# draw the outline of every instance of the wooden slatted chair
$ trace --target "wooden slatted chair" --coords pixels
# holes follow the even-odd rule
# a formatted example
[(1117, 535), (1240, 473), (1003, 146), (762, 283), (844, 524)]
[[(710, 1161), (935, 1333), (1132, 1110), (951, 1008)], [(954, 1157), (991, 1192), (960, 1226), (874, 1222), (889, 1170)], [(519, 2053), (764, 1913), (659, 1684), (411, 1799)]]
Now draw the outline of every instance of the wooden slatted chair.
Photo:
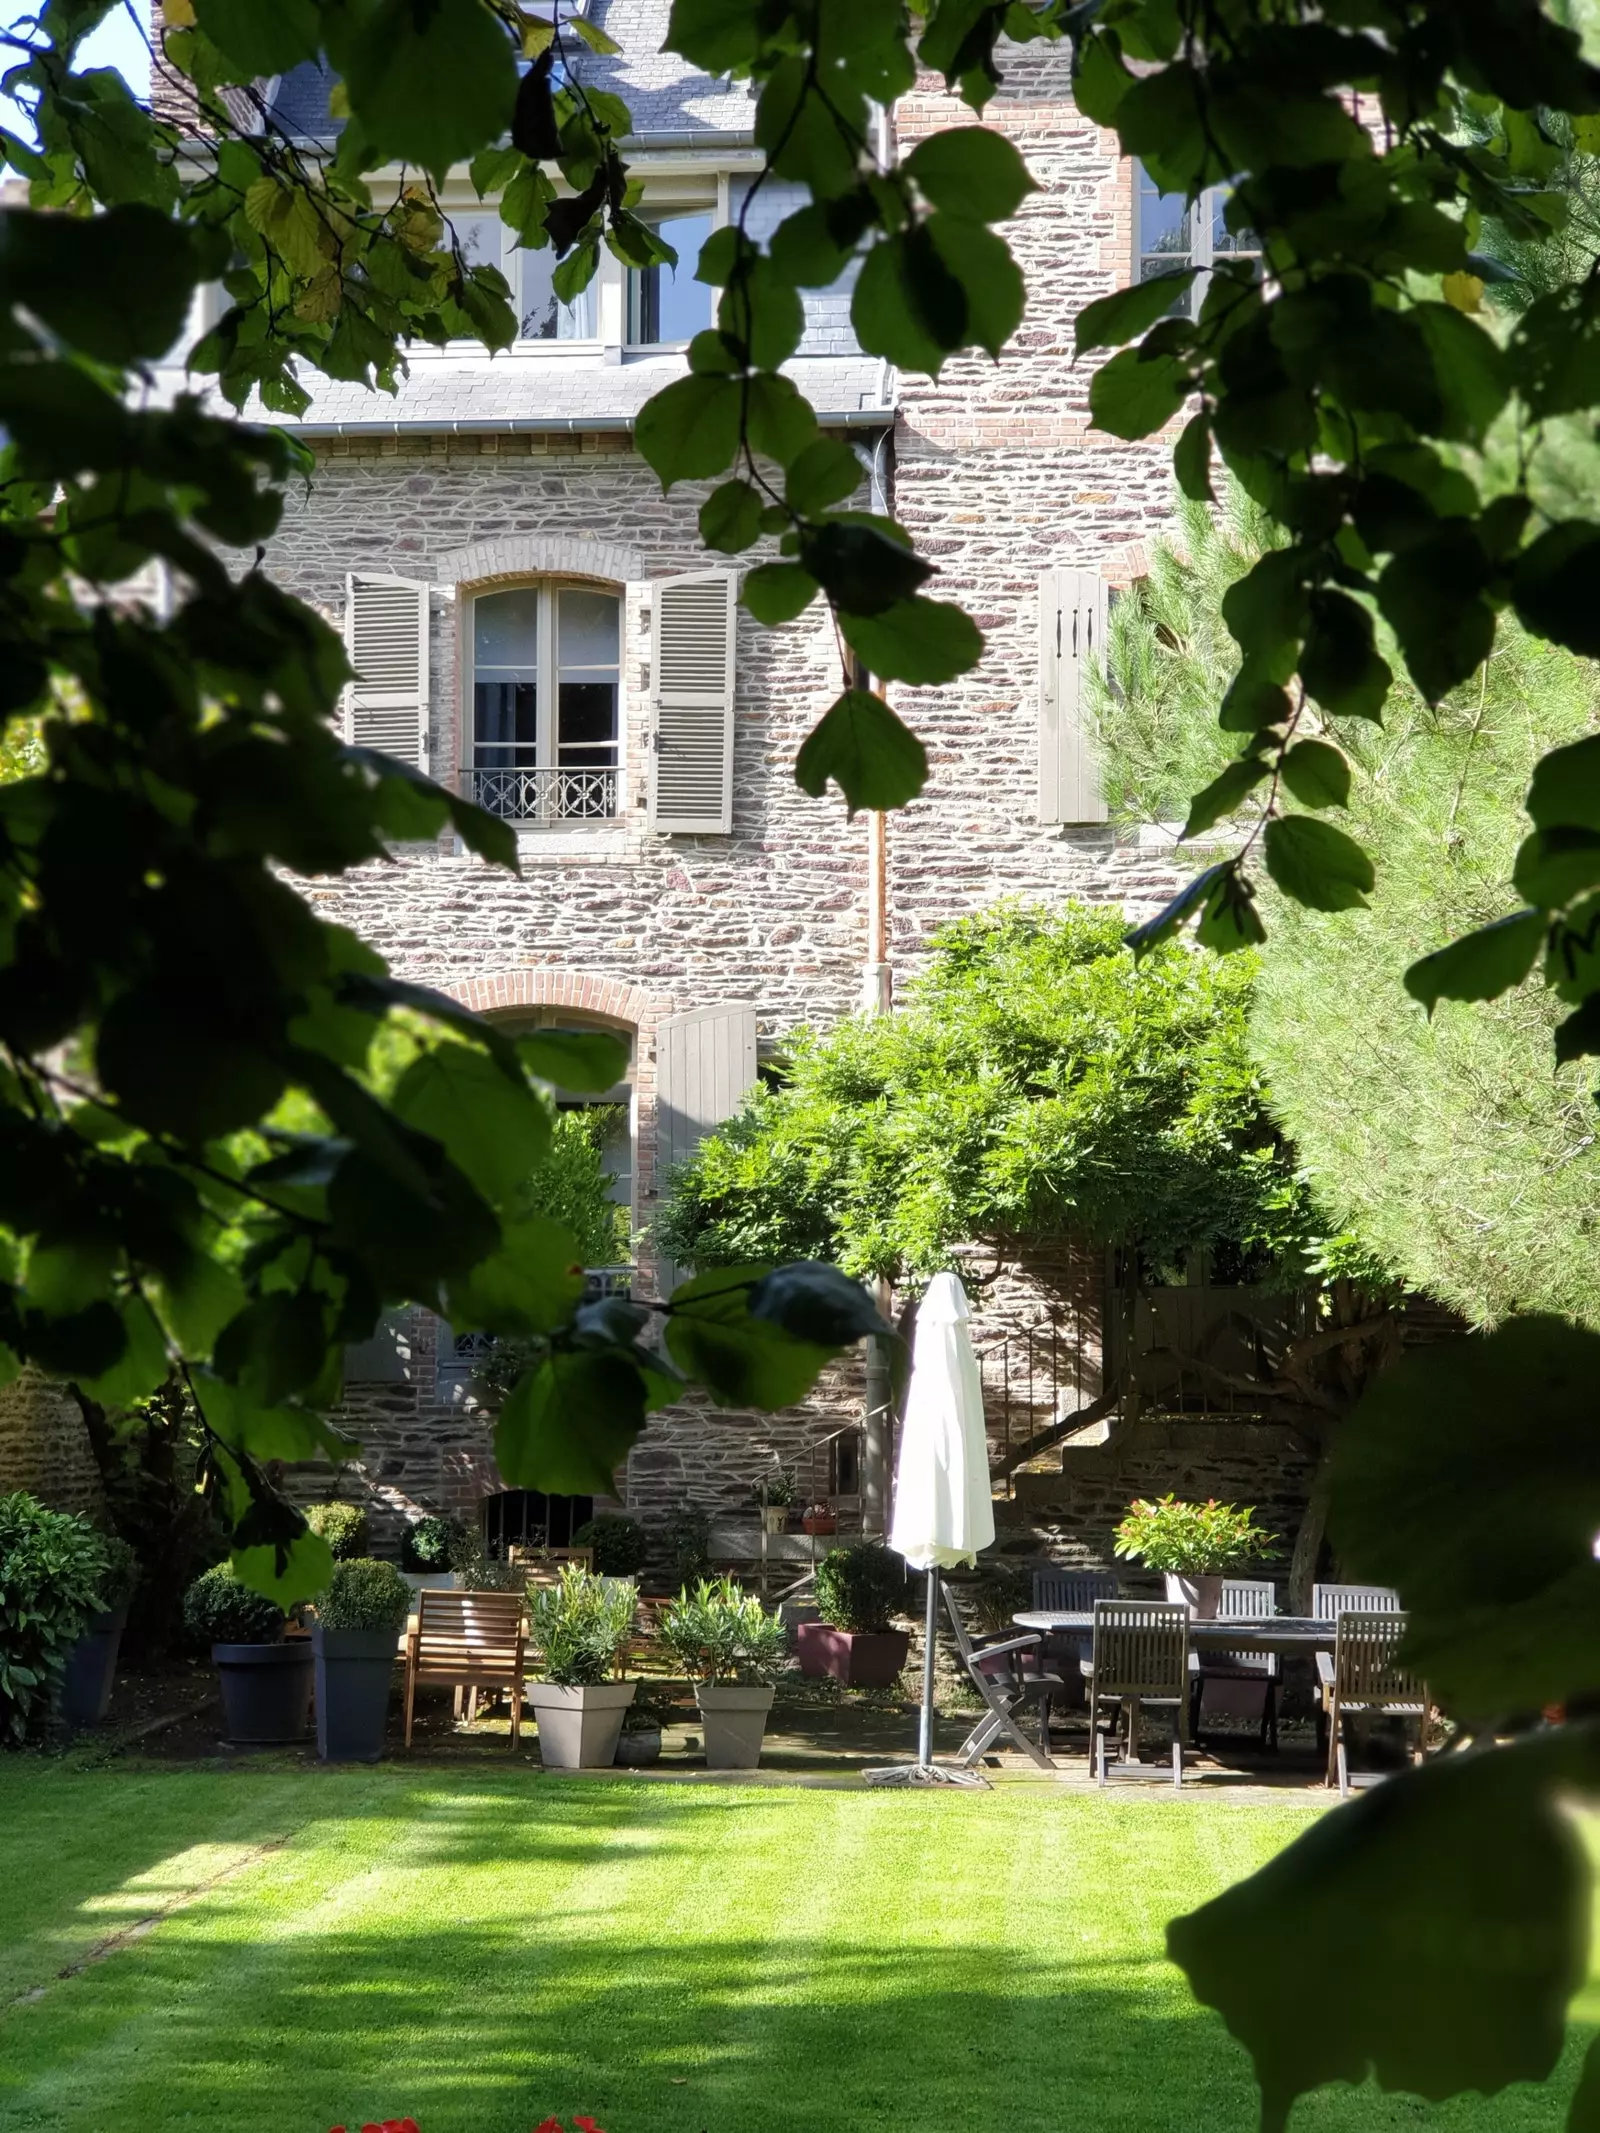
[[(1201, 1743), (1206, 1688), (1225, 1683), (1231, 1685), (1227, 1696), (1218, 1700), (1247, 1707), (1257, 1705), (1261, 1744), (1277, 1751), (1277, 1686), (1280, 1670), (1278, 1655), (1270, 1653), (1191, 1653), (1189, 1663), (1192, 1688), (1191, 1733), (1197, 1748)], [(1266, 1581), (1224, 1580), (1219, 1601), (1218, 1619), (1257, 1619), (1276, 1614), (1276, 1586)]]
[[(1041, 1670), (1024, 1671), (1021, 1662), (1025, 1654), (1037, 1656), (1043, 1641), (1042, 1633), (1034, 1631), (974, 1639), (968, 1631), (953, 1590), (947, 1584), (942, 1588), (958, 1651), (972, 1683), (983, 1700), (986, 1710), (956, 1753), (963, 1767), (972, 1768), (1004, 1734), (1041, 1769), (1055, 1770), (1049, 1750), (1049, 1716), (1051, 1700), (1065, 1689), (1060, 1676)], [(1016, 1719), (1030, 1701), (1038, 1701), (1040, 1740), (1036, 1745), (1022, 1731)]]
[(523, 1699), (526, 1627), (524, 1602), (521, 1594), (425, 1589), (419, 1592), (417, 1613), (408, 1622), (405, 1646), (405, 1745), (411, 1746), (415, 1693), (418, 1683), (446, 1683), (456, 1690), (456, 1715), (461, 1716), (463, 1696), (470, 1696), (469, 1718), (475, 1714), (478, 1691), (509, 1689), (511, 1698), (510, 1744), (514, 1751), (519, 1742)]
[[(1399, 1595), (1391, 1588), (1343, 1583), (1317, 1583), (1312, 1589), (1312, 1615), (1316, 1620), (1336, 1622), (1344, 1612), (1378, 1613), (1400, 1611)], [(1317, 1714), (1319, 1748), (1326, 1749), (1326, 1697), (1333, 1680), (1333, 1654), (1323, 1651), (1314, 1654), (1321, 1701)]]
[(575, 1563), (587, 1570), (593, 1570), (593, 1550), (589, 1548), (548, 1548), (532, 1544), (511, 1544), (507, 1551), (507, 1561), (513, 1567), (524, 1571), (528, 1585), (554, 1585), (560, 1582), (561, 1572), (566, 1565)]
[(1395, 1654), (1406, 1630), (1406, 1615), (1389, 1609), (1365, 1613), (1346, 1611), (1339, 1615), (1331, 1681), (1322, 1694), (1329, 1738), (1326, 1784), (1337, 1784), (1342, 1797), (1349, 1793), (1349, 1775), (1343, 1721), (1351, 1713), (1415, 1717), (1418, 1721), (1418, 1742), (1413, 1760), (1421, 1761), (1431, 1703), (1426, 1684), (1396, 1663)]
[(1137, 1761), (1139, 1717), (1145, 1702), (1174, 1704), (1173, 1783), (1181, 1788), (1184, 1750), (1189, 1735), (1189, 1608), (1184, 1604), (1116, 1599), (1095, 1603), (1092, 1658), (1080, 1663), (1089, 1687), (1090, 1746), (1098, 1785), (1107, 1783), (1107, 1740), (1099, 1724), (1101, 1704), (1115, 1703), (1126, 1712), (1128, 1733), (1126, 1760)]
[[(1091, 1614), (1097, 1600), (1117, 1597), (1117, 1579), (1113, 1574), (1070, 1572), (1037, 1569), (1032, 1573), (1033, 1610)], [(1081, 1706), (1085, 1687), (1079, 1664), (1086, 1655), (1087, 1639), (1073, 1632), (1046, 1632), (1039, 1664), (1062, 1672), (1067, 1682), (1067, 1697), (1076, 1707)]]

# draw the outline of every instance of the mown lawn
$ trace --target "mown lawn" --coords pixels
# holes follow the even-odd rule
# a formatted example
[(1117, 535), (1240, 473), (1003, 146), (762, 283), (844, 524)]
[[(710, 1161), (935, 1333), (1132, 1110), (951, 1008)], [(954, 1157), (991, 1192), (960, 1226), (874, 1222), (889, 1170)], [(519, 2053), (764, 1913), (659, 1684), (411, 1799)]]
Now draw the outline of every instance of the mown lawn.
[[(1255, 1865), (1304, 1826), (1308, 1808), (1121, 1793), (1105, 1799), (1022, 1788), (956, 1796), (677, 1787), (379, 1769), (326, 1772), (116, 1767), (90, 1772), (7, 1758), (0, 1762), (0, 2129), (140, 2133), (190, 2126), (236, 2133), (323, 2133), (336, 2122), (412, 2112), (425, 2133), (522, 2133), (548, 2113), (591, 2112), (610, 2133), (977, 2133), (1250, 2133), (1256, 2120), (1246, 2058), (1162, 1959), (1163, 1922)], [(1302, 2104), (1293, 2133), (1439, 2127), (1451, 2133), (1555, 2133), (1563, 2114), (1555, 2095), (1534, 2091), (1447, 2109), (1345, 2089)], [(1293, 1961), (1293, 1922), (1263, 1961)]]

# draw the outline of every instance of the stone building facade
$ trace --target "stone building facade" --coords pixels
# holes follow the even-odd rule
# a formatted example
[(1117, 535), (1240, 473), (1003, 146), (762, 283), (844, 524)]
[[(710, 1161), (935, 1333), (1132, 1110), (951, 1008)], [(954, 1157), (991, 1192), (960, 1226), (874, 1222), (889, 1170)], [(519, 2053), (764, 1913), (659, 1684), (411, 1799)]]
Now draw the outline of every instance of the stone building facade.
[[(1111, 592), (1141, 573), (1144, 548), (1170, 510), (1169, 446), (1099, 437), (1088, 428), (1089, 363), (1072, 357), (1074, 314), (1135, 272), (1137, 180), (1110, 136), (1074, 109), (1067, 48), (1038, 44), (1008, 55), (1006, 85), (982, 119), (1017, 142), (1037, 183), (1008, 233), (1028, 278), (1028, 315), (999, 361), (963, 354), (935, 381), (899, 376), (855, 344), (846, 287), (807, 295), (807, 334), (789, 369), (830, 430), (858, 448), (876, 506), (894, 511), (941, 573), (929, 590), (964, 604), (986, 632), (982, 664), (949, 687), (891, 692), (931, 755), (927, 790), (883, 828), (799, 791), (791, 771), (798, 745), (841, 685), (837, 650), (823, 616), (764, 631), (731, 602), (737, 577), (700, 545), (695, 485), (665, 495), (631, 442), (637, 408), (682, 369), (695, 285), (646, 286), (608, 259), (580, 315), (533, 306), (529, 337), (493, 360), (475, 345), (418, 351), (394, 399), (320, 379), (299, 430), (317, 462), (270, 549), (272, 572), (345, 626), (362, 679), (350, 702), (352, 732), (413, 753), (436, 777), (474, 791), (517, 821), (521, 874), (492, 871), (450, 843), (396, 852), (392, 865), (304, 887), (319, 911), (371, 940), (396, 970), (502, 1019), (610, 1026), (629, 1038), (627, 1183), (642, 1285), (657, 1280), (648, 1242), (665, 1164), (725, 1115), (786, 1032), (872, 1007), (916, 972), (935, 927), (1000, 899), (1115, 902), (1137, 918), (1171, 895), (1181, 879), (1171, 853), (1107, 826), (1075, 707), (1076, 681)], [(450, 1330), (415, 1314), (350, 1358), (346, 1421), (364, 1450), (339, 1486), (368, 1493), (383, 1529), (431, 1509), (468, 1514), (499, 1491), (487, 1426)], [(737, 212), (758, 169), (748, 85), (709, 82), (663, 51), (665, 0), (588, 0), (621, 56), (582, 62), (630, 103), (644, 206), (681, 245)], [(775, 1455), (849, 1493), (849, 1441), (861, 1418), (862, 1382), (850, 1365), (796, 1413), (756, 1418), (685, 1406), (655, 1417), (616, 1484), (619, 1499), (651, 1520), (685, 1498), (730, 1510)], [(980, 1346), (1031, 1323), (1074, 1339), (1073, 1398), (1098, 1391), (1101, 1268), (1081, 1262), (1070, 1273), (1020, 1274), (979, 1299)], [(616, 600), (614, 725), (567, 775), (565, 637), (535, 653), (532, 614), (565, 632), (564, 590)], [(511, 747), (482, 708), (514, 668), (491, 643), (508, 593), (524, 595), (528, 678), (514, 686), (553, 695)], [(899, 149), (972, 115), (928, 80), (887, 118)], [(327, 128), (327, 83), (304, 69), (276, 87), (278, 119), (293, 133)], [(502, 242), (461, 174), (442, 190), (447, 209), (478, 247)], [(753, 205), (758, 232), (792, 204), (774, 184)], [(526, 305), (537, 269), (506, 254)]]

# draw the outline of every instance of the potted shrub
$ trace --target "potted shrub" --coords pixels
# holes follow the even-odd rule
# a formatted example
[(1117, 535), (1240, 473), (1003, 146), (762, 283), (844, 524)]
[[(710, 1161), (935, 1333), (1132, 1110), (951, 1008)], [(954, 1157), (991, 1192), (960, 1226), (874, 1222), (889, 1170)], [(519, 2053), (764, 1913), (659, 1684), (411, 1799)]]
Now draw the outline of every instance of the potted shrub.
[(1254, 1507), (1240, 1508), (1210, 1499), (1205, 1504), (1181, 1501), (1170, 1493), (1158, 1500), (1136, 1499), (1115, 1531), (1115, 1553), (1164, 1574), (1168, 1598), (1186, 1601), (1197, 1618), (1210, 1619), (1217, 1615), (1224, 1576), (1271, 1552), (1276, 1538), (1254, 1525)]
[(567, 1564), (558, 1582), (529, 1591), (530, 1641), (542, 1664), (542, 1678), (529, 1683), (526, 1694), (536, 1714), (541, 1762), (548, 1769), (609, 1767), (615, 1761), (625, 1710), (632, 1701), (638, 1683), (613, 1678), (631, 1637), (636, 1607), (636, 1588), (622, 1580), (604, 1579), (576, 1564)]
[(23, 1491), (0, 1497), (0, 1737), (20, 1745), (46, 1718), (69, 1655), (89, 1622), (102, 1611), (106, 1556), (103, 1539), (85, 1518), (51, 1509)]
[(752, 1491), (752, 1501), (760, 1508), (765, 1529), (770, 1534), (780, 1534), (785, 1531), (796, 1493), (794, 1476), (787, 1469), (777, 1467), (763, 1477)]
[(643, 1527), (635, 1519), (615, 1514), (601, 1514), (590, 1519), (572, 1533), (572, 1545), (592, 1550), (592, 1568), (597, 1575), (616, 1578), (632, 1578), (644, 1567), (648, 1551), (647, 1537)]
[(402, 1541), (402, 1572), (413, 1591), (425, 1587), (451, 1587), (457, 1583), (456, 1572), (477, 1553), (477, 1540), (461, 1520), (428, 1514), (407, 1526)]
[(102, 1606), (86, 1623), (83, 1633), (67, 1657), (60, 1690), (60, 1715), (72, 1727), (100, 1724), (109, 1709), (121, 1639), (139, 1574), (138, 1560), (130, 1544), (114, 1534), (98, 1536), (105, 1563), (97, 1591)]
[(654, 1705), (636, 1701), (624, 1711), (614, 1762), (617, 1767), (645, 1767), (659, 1763), (662, 1751), (662, 1715)]
[(685, 1500), (670, 1512), (661, 1530), (661, 1548), (670, 1577), (681, 1585), (687, 1585), (705, 1576), (711, 1568), (712, 1521), (706, 1508)]
[(359, 1506), (335, 1500), (307, 1506), (304, 1514), (308, 1529), (327, 1543), (336, 1562), (370, 1558), (369, 1524), (366, 1511)]
[(337, 1562), (327, 1588), (318, 1596), (312, 1633), (318, 1754), (323, 1760), (375, 1762), (382, 1756), (399, 1635), (411, 1607), (412, 1591), (395, 1566), (368, 1557)]
[(226, 1561), (203, 1574), (190, 1585), (184, 1601), (184, 1624), (196, 1640), (208, 1644), (220, 1677), (227, 1739), (242, 1744), (280, 1744), (299, 1741), (306, 1733), (313, 1687), (313, 1655), (310, 1639), (284, 1640), (285, 1616), (277, 1604), (242, 1583)]
[(836, 1510), (826, 1502), (818, 1502), (807, 1506), (802, 1515), (801, 1522), (802, 1531), (808, 1535), (817, 1536), (830, 1535), (836, 1532), (838, 1522)]
[(692, 1592), (686, 1590), (662, 1612), (660, 1639), (692, 1680), (704, 1732), (707, 1766), (714, 1769), (744, 1769), (757, 1767), (776, 1676), (787, 1665), (786, 1630), (778, 1615), (768, 1612), (754, 1596), (745, 1595), (731, 1577), (699, 1581)]
[(795, 1635), (801, 1671), (815, 1679), (829, 1674), (847, 1687), (884, 1687), (895, 1683), (909, 1656), (909, 1635), (892, 1627), (892, 1615), (904, 1599), (905, 1579), (902, 1562), (879, 1543), (863, 1542), (851, 1547), (831, 1549), (816, 1566), (815, 1585), (820, 1621), (799, 1623)]

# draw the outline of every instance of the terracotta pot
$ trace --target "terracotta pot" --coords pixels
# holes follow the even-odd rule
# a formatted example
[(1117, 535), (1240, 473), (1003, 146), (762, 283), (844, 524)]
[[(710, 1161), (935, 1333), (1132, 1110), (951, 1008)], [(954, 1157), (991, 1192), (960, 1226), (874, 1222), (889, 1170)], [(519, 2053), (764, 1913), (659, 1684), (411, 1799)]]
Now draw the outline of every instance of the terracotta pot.
[(527, 1685), (526, 1696), (536, 1715), (541, 1763), (547, 1769), (607, 1768), (616, 1761), (624, 1714), (634, 1698), (638, 1684), (632, 1680), (581, 1686), (561, 1686), (541, 1680)]
[(1201, 1620), (1212, 1620), (1218, 1616), (1224, 1579), (1220, 1574), (1169, 1573), (1164, 1574), (1168, 1601), (1188, 1603), (1192, 1616)]
[(836, 1513), (808, 1514), (802, 1517), (801, 1523), (803, 1532), (813, 1536), (829, 1535), (836, 1532), (838, 1523)]
[(819, 1621), (800, 1623), (794, 1636), (802, 1673), (813, 1678), (830, 1676), (849, 1688), (886, 1687), (896, 1682), (909, 1654), (910, 1637), (906, 1632), (848, 1632)]

